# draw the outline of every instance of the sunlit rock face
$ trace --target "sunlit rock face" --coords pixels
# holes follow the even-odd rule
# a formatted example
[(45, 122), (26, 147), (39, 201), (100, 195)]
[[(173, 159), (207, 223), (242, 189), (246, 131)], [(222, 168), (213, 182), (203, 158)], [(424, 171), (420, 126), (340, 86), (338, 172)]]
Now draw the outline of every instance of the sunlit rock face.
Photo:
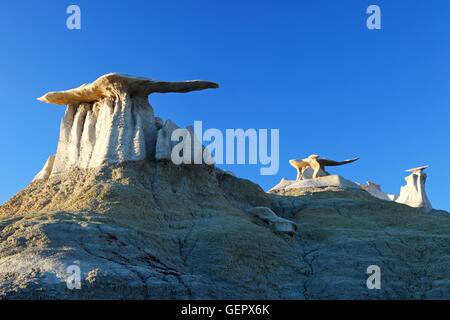
[(423, 171), (429, 166), (424, 166), (407, 170), (411, 174), (405, 178), (406, 185), (401, 187), (398, 195), (384, 193), (381, 189), (381, 186), (372, 182), (368, 181), (367, 185), (360, 185), (361, 189), (365, 190), (374, 197), (382, 200), (393, 201), (415, 208), (419, 208), (428, 213), (433, 210), (432, 205), (426, 193), (425, 187), (427, 176)]
[(141, 98), (133, 98), (128, 95), (124, 94), (113, 98), (109, 97), (93, 103), (69, 104), (61, 125), (59, 141), (53, 169), (52, 175), (62, 173), (69, 167), (90, 168), (119, 163), (126, 161), (136, 161), (148, 159), (152, 159), (154, 155), (154, 146), (156, 139), (156, 132), (155, 119), (152, 108), (146, 100)]
[(319, 189), (327, 190), (331, 188), (333, 189), (346, 190), (354, 190), (359, 191), (360, 188), (357, 184), (338, 175), (330, 175), (326, 176), (309, 179), (297, 180), (288, 180), (283, 178), (279, 183), (268, 191), (269, 193), (278, 194), (294, 194), (298, 191), (302, 192), (306, 192)]
[(53, 155), (49, 157), (41, 171), (37, 174), (33, 180), (34, 181), (43, 179), (47, 179), (50, 177), (54, 163), (55, 157), (54, 155)]
[(395, 199), (399, 196), (391, 194), (388, 194), (382, 191), (381, 186), (370, 181), (369, 182), (368, 180), (367, 185), (361, 185), (361, 189), (365, 190), (373, 196), (379, 199), (389, 201), (395, 201)]
[[(49, 93), (38, 99), (44, 102), (68, 106), (61, 124), (59, 141), (54, 161), (46, 164), (45, 169), (46, 174), (38, 175), (38, 180), (63, 173), (70, 168), (93, 168), (130, 161), (155, 160), (156, 141), (161, 124), (157, 122), (152, 108), (148, 101), (148, 95), (152, 93), (178, 92), (180, 93), (218, 87), (215, 83), (203, 81), (169, 82), (164, 82), (113, 74), (108, 74), (91, 83), (72, 90)], [(170, 144), (165, 151), (164, 158), (168, 158), (170, 154)], [(168, 135), (161, 134), (165, 140), (160, 144), (167, 144)]]
[(431, 212), (433, 208), (429, 200), (425, 190), (425, 186), (427, 175), (421, 170), (412, 171), (412, 174), (405, 178), (406, 185), (401, 187), (400, 194), (398, 198), (395, 201), (399, 203), (405, 204), (409, 206), (423, 209), (423, 211), (427, 212)]

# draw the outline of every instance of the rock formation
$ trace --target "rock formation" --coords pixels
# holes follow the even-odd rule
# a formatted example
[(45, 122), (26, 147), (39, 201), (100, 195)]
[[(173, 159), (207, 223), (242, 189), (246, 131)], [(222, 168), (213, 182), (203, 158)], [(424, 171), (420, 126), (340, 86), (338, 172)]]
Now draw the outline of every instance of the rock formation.
[(268, 191), (270, 193), (283, 194), (290, 193), (296, 189), (304, 191), (321, 189), (322, 190), (329, 190), (329, 188), (335, 188), (340, 190), (355, 189), (359, 188), (357, 184), (338, 175), (330, 175), (325, 169), (326, 166), (338, 166), (343, 165), (357, 161), (358, 158), (338, 162), (337, 161), (321, 158), (317, 155), (311, 155), (307, 158), (299, 160), (289, 160), (290, 165), (297, 170), (297, 177), (295, 181), (289, 180), (283, 178), (279, 183)]
[(426, 212), (432, 212), (432, 207), (425, 190), (425, 186), (427, 175), (423, 171), (429, 166), (423, 166), (421, 167), (406, 170), (412, 174), (405, 178), (406, 182), (406, 185), (401, 187), (400, 194), (396, 195), (384, 193), (381, 189), (381, 186), (370, 181), (365, 185), (360, 185), (361, 189), (365, 190), (373, 196), (381, 200), (392, 201), (410, 206), (410, 207), (419, 208)]
[(33, 181), (40, 180), (44, 180), (49, 178), (52, 172), (53, 166), (54, 166), (55, 156), (53, 155), (49, 157), (41, 171), (37, 174), (33, 180)]
[(256, 207), (249, 210), (248, 211), (251, 215), (260, 220), (268, 224), (272, 227), (275, 232), (284, 233), (290, 235), (294, 235), (297, 230), (297, 225), (293, 222), (287, 219), (281, 218), (274, 213), (270, 208), (264, 207)]
[(294, 180), (296, 181), (283, 179), (279, 183), (268, 191), (270, 193), (279, 193), (283, 194), (292, 190), (298, 189), (307, 191), (308, 190), (326, 189), (331, 188), (335, 188), (343, 190), (355, 189), (359, 189), (359, 186), (357, 184), (338, 175), (330, 175), (326, 176), (320, 177), (314, 179)]
[(314, 170), (309, 166), (309, 163), (305, 162), (306, 161), (291, 159), (293, 160), (288, 160), (292, 167), (294, 167), (297, 171), (296, 181), (307, 179), (312, 179), (314, 174)]
[(174, 131), (179, 128), (177, 125), (170, 120), (167, 120), (158, 131), (157, 138), (155, 158), (157, 160), (171, 160), (171, 154), (172, 150), (176, 143), (171, 140), (171, 136)]
[(304, 176), (308, 168), (310, 168), (313, 170), (312, 179), (320, 177), (328, 176), (330, 174), (324, 169), (328, 166), (338, 166), (348, 164), (356, 161), (360, 158), (355, 158), (350, 160), (346, 160), (338, 162), (339, 161), (330, 160), (322, 158), (318, 155), (312, 154), (308, 158), (299, 160), (290, 160), (290, 164), (297, 169), (297, 180), (308, 179)]
[[(61, 124), (60, 135), (56, 154), (54, 160), (45, 165), (43, 174), (37, 175), (39, 179), (60, 174), (72, 168), (93, 168), (130, 161), (138, 161), (158, 159), (165, 159), (170, 158), (170, 134), (176, 126), (170, 121), (166, 122), (160, 134), (153, 111), (148, 101), (148, 95), (155, 93), (177, 92), (181, 93), (219, 87), (215, 83), (204, 81), (163, 82), (111, 73), (99, 78), (92, 83), (83, 85), (75, 89), (59, 92), (49, 92), (38, 100), (48, 103), (68, 106)], [(162, 140), (157, 143), (158, 134)], [(159, 152), (155, 156), (155, 148)]]
[[(357, 188), (319, 187), (322, 182), (342, 186), (344, 179), (336, 175), (298, 181), (284, 181), (285, 185), (313, 182), (314, 188), (280, 188), (281, 192), (266, 193), (257, 185), (210, 165), (175, 165), (169, 158), (169, 151), (175, 147), (168, 138), (177, 126), (154, 116), (146, 97), (149, 92), (189, 91), (217, 85), (203, 82), (170, 84), (116, 75), (106, 75), (92, 84), (66, 92), (46, 95), (44, 101), (69, 105), (61, 129), (61, 136), (56, 157), (50, 159), (34, 181), (0, 207), (0, 299), (339, 299), (441, 299), (450, 297), (449, 233), (450, 217), (449, 213), (433, 211), (432, 215), (394, 202), (382, 201)], [(366, 270), (369, 265), (378, 265), (382, 272), (382, 290), (368, 290)], [(67, 285), (69, 267), (80, 268), (80, 288), (71, 290)]]
[(432, 212), (432, 206), (428, 198), (425, 190), (425, 186), (427, 175), (423, 171), (429, 166), (421, 166), (423, 167), (414, 168), (406, 171), (412, 173), (405, 178), (406, 182), (406, 185), (401, 187), (400, 193), (398, 197), (395, 201), (399, 203), (405, 204), (412, 207), (420, 208), (426, 212)]
[(372, 182), (368, 180), (367, 185), (360, 185), (361, 189), (365, 190), (373, 196), (379, 199), (389, 201), (395, 201), (398, 196), (396, 195), (388, 194), (382, 191), (380, 185)]

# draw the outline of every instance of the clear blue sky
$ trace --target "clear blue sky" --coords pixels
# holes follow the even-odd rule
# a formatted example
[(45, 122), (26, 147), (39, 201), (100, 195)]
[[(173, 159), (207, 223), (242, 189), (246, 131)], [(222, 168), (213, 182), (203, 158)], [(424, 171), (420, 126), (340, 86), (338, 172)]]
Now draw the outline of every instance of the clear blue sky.
[[(42, 104), (35, 99), (48, 91), (68, 89), (93, 80), (104, 73), (118, 72), (166, 80), (205, 79), (220, 82), (221, 89), (181, 95), (152, 95), (151, 101), (157, 115), (185, 126), (202, 119), (206, 128), (280, 128), (281, 167), (278, 176), (259, 176), (259, 166), (232, 166), (228, 168), (240, 176), (251, 179), (267, 190), (283, 177), (294, 178), (295, 172), (286, 161), (315, 153), (338, 160), (360, 155), (361, 160), (349, 166), (330, 170), (355, 181), (374, 180), (389, 192), (398, 192), (406, 175), (404, 169), (429, 163), (428, 193), (435, 208), (450, 209), (450, 58), (450, 1), (365, 1), (361, 0), (269, 1), (215, 1), (207, 0), (185, 1), (60, 1), (11, 1), (0, 6), (0, 97), (2, 113), (0, 131), (0, 203), (26, 186), (40, 169), (49, 155), (55, 153), (63, 107)], [(365, 27), (366, 7), (377, 3), (382, 9), (382, 31), (370, 31)], [(80, 5), (82, 12), (82, 31), (69, 31), (66, 27), (66, 7), (71, 4)]]

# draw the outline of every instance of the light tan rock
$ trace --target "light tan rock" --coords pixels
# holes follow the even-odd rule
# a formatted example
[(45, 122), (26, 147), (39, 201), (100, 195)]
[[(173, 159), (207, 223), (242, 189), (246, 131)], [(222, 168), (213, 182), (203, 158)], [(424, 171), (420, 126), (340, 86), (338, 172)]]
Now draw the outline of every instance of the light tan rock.
[(113, 73), (102, 76), (90, 84), (86, 84), (74, 89), (58, 92), (50, 92), (39, 98), (40, 101), (52, 104), (65, 105), (84, 103), (91, 103), (102, 100), (107, 97), (117, 97), (126, 93), (134, 97), (147, 98), (147, 96), (153, 93), (183, 93), (211, 88), (219, 88), (218, 84), (213, 82), (197, 80), (178, 82), (169, 82), (153, 80), (145, 78), (125, 75)]
[(53, 155), (49, 157), (41, 171), (34, 177), (33, 181), (41, 180), (44, 179), (44, 180), (48, 178), (51, 175), (54, 163), (55, 157), (54, 155)]
[(71, 168), (93, 168), (120, 163), (128, 161), (154, 160), (158, 130), (162, 123), (154, 115), (153, 110), (148, 101), (148, 95), (152, 93), (180, 92), (181, 93), (218, 87), (216, 83), (203, 81), (170, 82), (154, 81), (149, 79), (126, 76), (118, 74), (108, 74), (99, 78), (90, 84), (83, 85), (75, 89), (65, 91), (48, 93), (38, 100), (54, 104), (67, 104), (67, 109), (61, 124), (60, 135), (57, 150), (51, 175), (58, 175)]
[(338, 166), (348, 164), (356, 161), (360, 158), (349, 159), (351, 160), (338, 161), (330, 160), (322, 158), (318, 155), (314, 154), (307, 158), (299, 160), (290, 160), (290, 165), (297, 169), (297, 180), (309, 179), (304, 175), (310, 167), (313, 171), (312, 178), (315, 178), (327, 176), (330, 174), (324, 169), (328, 166)]
[(298, 160), (292, 159), (293, 160), (289, 160), (289, 162), (293, 168), (294, 167), (297, 171), (297, 175), (296, 180), (311, 179), (313, 178), (314, 171), (313, 170), (309, 165), (309, 163), (302, 160)]

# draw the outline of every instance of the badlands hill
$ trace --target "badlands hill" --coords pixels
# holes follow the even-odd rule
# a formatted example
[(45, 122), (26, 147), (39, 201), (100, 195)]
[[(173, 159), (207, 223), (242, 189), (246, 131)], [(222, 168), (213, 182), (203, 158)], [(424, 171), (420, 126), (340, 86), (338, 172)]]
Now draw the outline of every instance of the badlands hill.
[[(330, 187), (326, 188), (292, 189), (288, 192), (266, 193), (256, 184), (233, 176), (211, 165), (176, 165), (161, 155), (167, 146), (165, 122), (155, 118), (145, 98), (155, 87), (152, 81), (113, 75), (108, 75), (90, 85), (44, 97), (49, 102), (70, 105), (62, 124), (58, 150), (31, 184), (0, 207), (0, 298), (7, 299), (338, 299), (417, 299), (450, 298), (450, 214), (437, 211), (429, 213), (397, 203), (380, 200), (363, 190)], [(368, 290), (366, 270), (371, 264), (381, 267), (381, 290)], [(67, 267), (77, 265), (81, 270), (81, 289), (69, 290), (66, 283)], [(135, 110), (145, 110), (148, 122), (140, 122)], [(191, 91), (192, 84), (177, 86), (179, 92)], [(139, 147), (125, 150), (127, 139)], [(111, 108), (111, 113), (104, 112), (103, 108)]]

